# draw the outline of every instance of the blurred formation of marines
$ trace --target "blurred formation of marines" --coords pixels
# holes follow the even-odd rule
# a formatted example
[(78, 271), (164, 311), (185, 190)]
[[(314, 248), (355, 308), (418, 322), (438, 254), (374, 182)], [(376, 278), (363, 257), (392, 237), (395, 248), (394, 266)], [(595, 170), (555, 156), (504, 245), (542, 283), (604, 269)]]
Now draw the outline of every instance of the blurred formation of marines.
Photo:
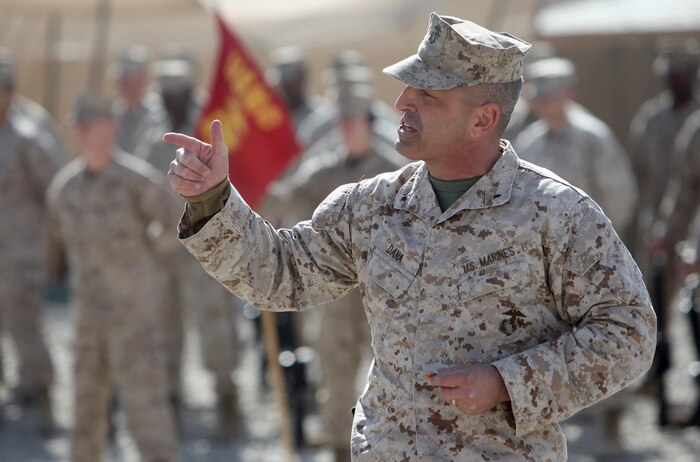
[[(3, 219), (0, 235), (0, 334), (11, 339), (17, 353), (18, 379), (14, 393), (20, 404), (37, 411), (39, 429), (49, 432), (53, 427), (51, 407), (51, 387), (54, 376), (52, 362), (42, 335), (42, 318), (41, 311), (46, 280), (45, 275), (46, 249), (43, 244), (46, 206), (45, 201), (46, 190), (52, 178), (66, 160), (50, 131), (45, 130), (42, 122), (20, 111), (17, 100), (15, 67), (10, 55), (0, 53), (0, 213)], [(5, 379), (0, 366), (0, 383)]]

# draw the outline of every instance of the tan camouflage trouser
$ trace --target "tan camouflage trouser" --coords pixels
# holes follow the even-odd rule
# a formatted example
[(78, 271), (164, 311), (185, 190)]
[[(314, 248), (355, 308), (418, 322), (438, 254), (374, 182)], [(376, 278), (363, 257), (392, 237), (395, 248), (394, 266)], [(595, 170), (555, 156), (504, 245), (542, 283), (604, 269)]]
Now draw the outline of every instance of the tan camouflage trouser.
[[(154, 322), (140, 318), (137, 314), (149, 311), (149, 306), (131, 306), (127, 307), (111, 307), (111, 315), (90, 314), (78, 313), (76, 329), (74, 374), (75, 380), (75, 406), (74, 423), (70, 440), (72, 462), (93, 462), (103, 460), (107, 438), (110, 400), (115, 388), (126, 417), (128, 428), (144, 461), (176, 461), (175, 429), (172, 410), (167, 398), (167, 386), (161, 334)], [(89, 308), (99, 312), (103, 307), (95, 306)], [(119, 313), (119, 308), (123, 308), (125, 312)]]
[(337, 448), (347, 447), (349, 452), (353, 416), (351, 410), (356, 403), (359, 393), (356, 385), (358, 373), (365, 374), (367, 370), (359, 370), (363, 366), (367, 366), (372, 355), (370, 328), (368, 324), (358, 289), (354, 289), (340, 300), (318, 307), (321, 311), (321, 323), (317, 349), (321, 362), (323, 373), (322, 387), (328, 392), (328, 400), (321, 404), (321, 409), (325, 422), (325, 430), (329, 444)]
[(237, 338), (233, 323), (233, 306), (235, 297), (228, 292), (221, 284), (207, 274), (196, 259), (184, 250), (164, 260), (162, 265), (164, 290), (164, 300), (162, 306), (162, 320), (166, 342), (168, 376), (171, 386), (171, 393), (177, 394), (180, 381), (180, 369), (184, 338), (184, 320), (189, 313), (198, 328), (204, 365), (215, 378), (217, 395), (233, 393), (233, 383), (230, 376), (237, 364)]
[(31, 395), (40, 390), (49, 387), (53, 380), (53, 369), (51, 360), (41, 333), (42, 317), (41, 313), (42, 295), (42, 279), (39, 265), (27, 262), (14, 262), (5, 264), (0, 272), (0, 333), (11, 338), (18, 356), (18, 376), (17, 393)]

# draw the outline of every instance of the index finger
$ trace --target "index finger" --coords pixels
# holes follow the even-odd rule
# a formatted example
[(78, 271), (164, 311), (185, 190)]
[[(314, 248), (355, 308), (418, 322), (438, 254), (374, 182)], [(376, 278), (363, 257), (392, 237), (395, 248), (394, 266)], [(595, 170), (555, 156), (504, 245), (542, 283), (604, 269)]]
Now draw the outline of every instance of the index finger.
[(465, 366), (461, 366), (445, 369), (441, 369), (438, 374), (437, 374), (430, 379), (431, 386), (452, 388), (462, 385), (466, 368)]
[(209, 147), (209, 144), (205, 143), (198, 139), (181, 133), (176, 133), (170, 132), (163, 135), (163, 141), (169, 144), (173, 144), (185, 149), (185, 150), (199, 154), (203, 148)]

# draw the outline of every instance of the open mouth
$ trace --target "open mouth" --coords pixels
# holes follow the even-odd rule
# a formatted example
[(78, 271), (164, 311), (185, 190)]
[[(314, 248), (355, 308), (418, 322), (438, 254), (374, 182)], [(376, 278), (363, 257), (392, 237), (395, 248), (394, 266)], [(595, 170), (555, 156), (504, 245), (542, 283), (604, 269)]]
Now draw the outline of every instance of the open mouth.
[(402, 120), (400, 124), (398, 129), (399, 133), (407, 134), (414, 133), (417, 131), (416, 129)]

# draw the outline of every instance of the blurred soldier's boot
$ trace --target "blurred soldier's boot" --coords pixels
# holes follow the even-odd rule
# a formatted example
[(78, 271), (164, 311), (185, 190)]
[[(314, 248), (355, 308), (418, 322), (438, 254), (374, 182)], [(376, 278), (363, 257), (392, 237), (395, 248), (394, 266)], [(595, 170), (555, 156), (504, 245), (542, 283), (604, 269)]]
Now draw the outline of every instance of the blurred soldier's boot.
[(601, 441), (601, 453), (608, 455), (616, 455), (624, 452), (620, 430), (620, 424), (622, 416), (622, 409), (616, 408), (605, 410), (603, 414), (603, 441)]
[(172, 409), (172, 413), (175, 426), (175, 430), (178, 437), (182, 438), (184, 431), (182, 423), (181, 413), (182, 409), (182, 399), (180, 393), (171, 391), (168, 398)]
[(217, 439), (226, 440), (234, 439), (242, 434), (243, 428), (242, 418), (239, 411), (237, 401), (236, 392), (230, 391), (228, 392), (220, 393), (217, 397), (216, 409), (217, 415), (217, 430), (216, 435)]
[(351, 453), (349, 447), (333, 447), (334, 462), (351, 462)]
[(30, 411), (33, 415), (37, 429), (42, 435), (50, 435), (56, 430), (53, 415), (51, 401), (50, 391), (48, 387), (42, 387), (32, 392), (20, 392), (18, 395), (18, 400), (20, 404), (25, 410)]
[(38, 423), (38, 428), (41, 433), (45, 435), (51, 434), (56, 430), (54, 418), (53, 419), (52, 402), (50, 392), (48, 388), (43, 388), (37, 393), (36, 402), (36, 407)]

